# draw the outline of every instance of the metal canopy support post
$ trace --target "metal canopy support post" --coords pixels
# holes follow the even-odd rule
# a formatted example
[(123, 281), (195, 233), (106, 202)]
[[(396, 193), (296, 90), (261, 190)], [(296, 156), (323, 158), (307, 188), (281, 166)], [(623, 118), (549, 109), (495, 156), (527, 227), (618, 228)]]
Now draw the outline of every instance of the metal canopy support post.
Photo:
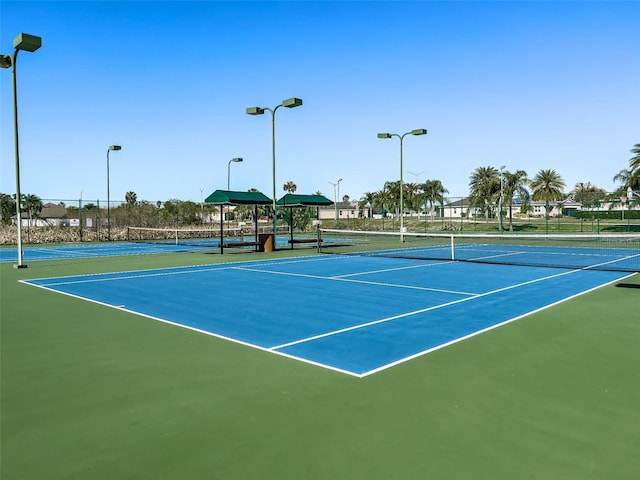
[(317, 206), (316, 209), (316, 217), (317, 237), (317, 250), (319, 254), (320, 252), (320, 246), (321, 242), (320, 229), (319, 209), (321, 207)]
[(291, 247), (289, 248), (293, 249), (294, 247), (294, 234), (293, 230), (294, 226), (293, 217), (293, 207), (289, 207), (290, 209), (290, 220), (289, 224), (290, 232), (290, 243)]
[(224, 248), (223, 244), (224, 244), (223, 217), (223, 213), (224, 205), (220, 205), (220, 253), (223, 254)]
[(258, 221), (258, 204), (254, 205), (254, 231), (256, 246), (256, 251), (259, 251), (259, 246)]

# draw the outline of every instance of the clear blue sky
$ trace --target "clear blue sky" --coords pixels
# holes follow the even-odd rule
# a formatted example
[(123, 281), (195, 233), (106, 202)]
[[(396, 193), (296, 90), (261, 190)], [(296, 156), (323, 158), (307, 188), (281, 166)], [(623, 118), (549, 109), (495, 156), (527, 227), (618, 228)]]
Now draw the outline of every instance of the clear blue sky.
[[(286, 180), (297, 184), (297, 193), (321, 192), (333, 199), (332, 183), (341, 178), (340, 192), (358, 200), (364, 192), (380, 190), (386, 180), (399, 180), (399, 139), (378, 140), (377, 132), (403, 133), (418, 128), (428, 128), (428, 136), (404, 138), (404, 181), (440, 179), (453, 197), (467, 195), (469, 175), (476, 167), (506, 165), (507, 170), (525, 169), (532, 178), (540, 169), (555, 168), (571, 190), (576, 182), (589, 181), (606, 190), (614, 190), (613, 176), (628, 165), (631, 147), (640, 141), (640, 2), (456, 2), (358, 2), (74, 1), (1, 1), (0, 52), (11, 53), (13, 39), (20, 31), (43, 37), (43, 47), (35, 53), (21, 52), (18, 61), (22, 193), (33, 193), (44, 199), (106, 199), (106, 150), (113, 143), (124, 147), (110, 156), (110, 199), (122, 201), (127, 190), (150, 202), (172, 198), (197, 201), (217, 189), (226, 189), (228, 160), (243, 156), (244, 164), (231, 164), (231, 189), (244, 190), (254, 187), (272, 196), (271, 116), (246, 116), (246, 106), (276, 107), (284, 98), (301, 97), (305, 105), (295, 109), (278, 109), (276, 116), (278, 197)], [(1, 193), (15, 193), (10, 70), (1, 71)]]

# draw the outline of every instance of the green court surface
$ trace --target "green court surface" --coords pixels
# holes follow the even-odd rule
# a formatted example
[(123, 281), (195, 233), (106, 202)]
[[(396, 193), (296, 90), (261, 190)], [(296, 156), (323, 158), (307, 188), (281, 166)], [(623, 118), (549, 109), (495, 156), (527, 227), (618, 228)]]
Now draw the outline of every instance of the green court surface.
[[(18, 283), (20, 279), (49, 277), (212, 263), (231, 259), (202, 253), (33, 262), (27, 269), (15, 269), (9, 264), (1, 264), (1, 479), (78, 479), (368, 479), (604, 479), (640, 479), (640, 319), (638, 314), (640, 274), (624, 279), (625, 287), (609, 285), (493, 330), (365, 378), (356, 378), (114, 309)], [(224, 308), (224, 301), (261, 302), (249, 291), (211, 292), (211, 309)], [(232, 260), (287, 256), (289, 251), (269, 254), (237, 254)], [(287, 308), (287, 292), (282, 291), (282, 308)]]

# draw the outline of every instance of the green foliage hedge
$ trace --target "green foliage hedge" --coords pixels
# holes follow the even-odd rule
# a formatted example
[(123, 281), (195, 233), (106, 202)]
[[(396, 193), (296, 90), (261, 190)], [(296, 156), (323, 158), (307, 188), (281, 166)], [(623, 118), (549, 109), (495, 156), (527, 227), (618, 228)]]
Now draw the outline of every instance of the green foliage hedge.
[[(598, 218), (602, 220), (622, 220), (622, 211), (618, 210), (602, 210), (598, 211), (575, 211), (575, 218), (580, 219), (587, 219), (589, 220)], [(640, 219), (640, 210), (624, 210), (624, 219)]]

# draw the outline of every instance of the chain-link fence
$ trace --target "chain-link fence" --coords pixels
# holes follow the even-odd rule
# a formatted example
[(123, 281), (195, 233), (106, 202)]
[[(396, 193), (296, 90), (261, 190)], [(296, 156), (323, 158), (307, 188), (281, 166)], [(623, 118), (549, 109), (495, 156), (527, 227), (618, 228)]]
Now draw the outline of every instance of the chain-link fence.
[[(219, 229), (222, 217), (223, 229), (231, 231), (240, 227), (253, 225), (255, 212), (253, 207), (220, 208), (209, 204), (175, 200), (163, 202), (135, 201), (129, 202), (94, 200), (43, 199), (36, 201), (22, 201), (22, 230), (24, 243), (85, 242), (127, 240), (127, 227), (203, 229)], [(608, 195), (609, 200), (600, 200), (583, 204), (571, 200), (521, 203), (517, 201), (502, 204), (499, 198), (473, 200), (467, 197), (450, 197), (441, 202), (418, 204), (407, 202), (403, 205), (403, 225), (409, 231), (457, 231), (542, 233), (563, 232), (640, 232), (640, 200), (634, 197), (630, 199)], [(358, 203), (356, 207), (350, 206), (351, 215), (334, 222), (334, 206), (323, 220), (324, 226), (364, 230), (394, 230), (400, 228), (400, 206), (398, 201), (377, 204)], [(15, 205), (13, 213), (3, 208), (3, 224), (0, 234), (0, 244), (15, 244), (17, 240)], [(315, 217), (315, 210), (307, 212), (302, 209), (293, 212), (294, 231), (307, 231), (313, 228), (311, 220)], [(263, 207), (258, 210), (258, 220), (268, 226), (272, 220), (270, 207)], [(278, 212), (279, 223), (286, 226), (292, 219), (287, 208)]]

